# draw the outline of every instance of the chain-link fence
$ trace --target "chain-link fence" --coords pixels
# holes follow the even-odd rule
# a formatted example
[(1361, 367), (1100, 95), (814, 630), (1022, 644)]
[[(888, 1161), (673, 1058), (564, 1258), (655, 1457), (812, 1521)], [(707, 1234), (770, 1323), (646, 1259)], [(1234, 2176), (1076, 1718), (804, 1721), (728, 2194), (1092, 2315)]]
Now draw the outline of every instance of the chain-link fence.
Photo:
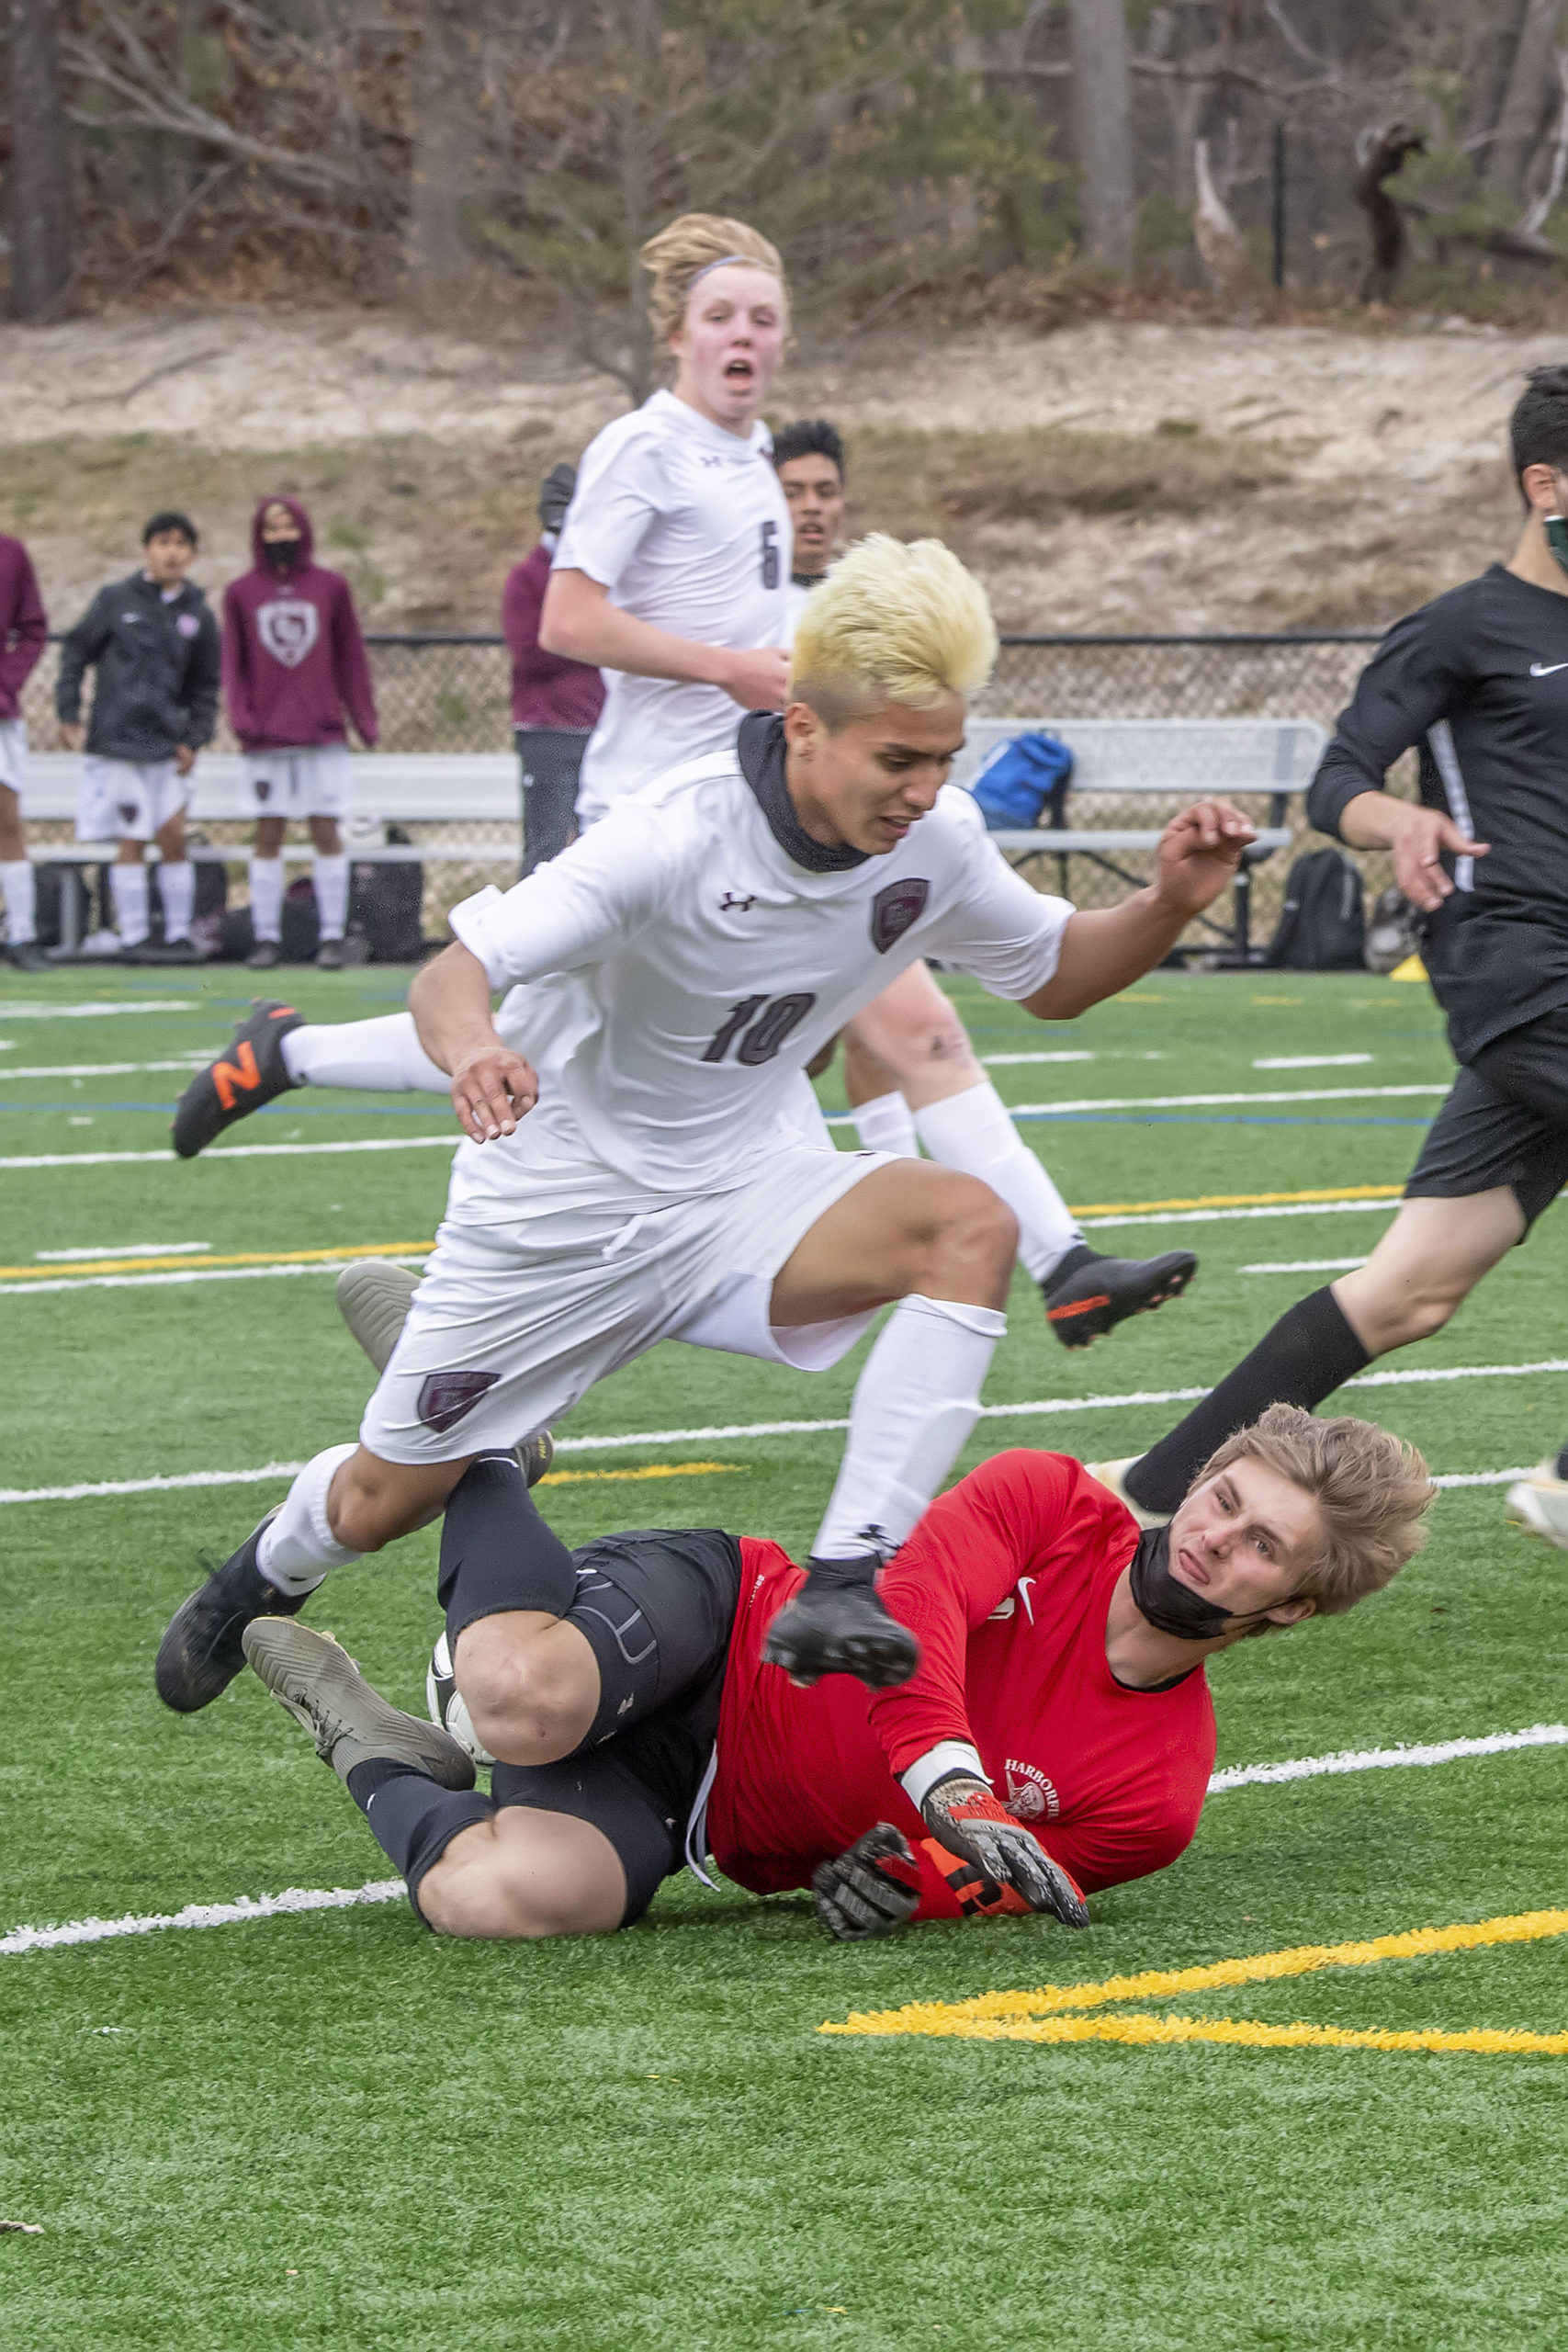
[[(978, 715), (1063, 722), (1090, 718), (1309, 718), (1331, 729), (1377, 636), (1371, 631), (1303, 636), (1021, 636), (1004, 639), (996, 673), (977, 705)], [(509, 659), (501, 637), (474, 634), (372, 635), (367, 640), (375, 678), (383, 751), (393, 752), (497, 753), (512, 749)], [(425, 929), (438, 930), (446, 907), (487, 879), (504, 880), (519, 852), (516, 828), (446, 820), (433, 808), (429, 831), (447, 842), (473, 840), (476, 862), (427, 867)], [(34, 749), (60, 748), (52, 698), (58, 648), (52, 644), (26, 688), (24, 708)], [(1253, 939), (1266, 942), (1277, 920), (1292, 852), (1280, 852), (1258, 869), (1253, 890)], [(1082, 855), (1071, 859), (1066, 881), (1076, 901), (1090, 905), (1114, 902), (1127, 888), (1117, 875)], [(1156, 827), (1173, 812), (1169, 798), (1117, 798), (1118, 825)], [(1059, 861), (1051, 858), (1025, 868), (1042, 888), (1060, 888)], [(1103, 821), (1103, 810), (1069, 799), (1067, 821), (1089, 827)], [(1387, 880), (1386, 859), (1362, 858), (1369, 890)], [(1147, 871), (1147, 858), (1128, 852), (1116, 861), (1130, 875)], [(243, 828), (211, 827), (213, 840), (240, 846)], [(1304, 812), (1298, 801), (1291, 813), (1297, 834), (1306, 832)], [(1261, 796), (1247, 812), (1262, 820), (1268, 803)], [(224, 726), (213, 748), (236, 748)], [(243, 867), (232, 877), (243, 896)]]

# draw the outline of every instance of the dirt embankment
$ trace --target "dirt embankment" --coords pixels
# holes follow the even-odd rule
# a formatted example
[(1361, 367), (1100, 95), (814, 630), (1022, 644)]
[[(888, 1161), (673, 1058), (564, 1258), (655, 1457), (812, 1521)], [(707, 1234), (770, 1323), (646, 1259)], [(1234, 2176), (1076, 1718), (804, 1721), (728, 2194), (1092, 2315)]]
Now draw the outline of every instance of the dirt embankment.
[[(1041, 336), (1021, 329), (865, 343), (797, 354), (779, 389), (775, 414), (829, 414), (850, 433), (853, 527), (940, 532), (985, 573), (1005, 628), (1082, 630), (1330, 628), (1379, 624), (1478, 568), (1508, 543), (1516, 510), (1501, 453), (1506, 420), (1526, 367), (1568, 356), (1561, 339), (1483, 330), (1361, 336), (1301, 327), (1217, 327), (1099, 322)], [(323, 557), (350, 572), (370, 619), (383, 627), (491, 626), (505, 565), (531, 542), (537, 479), (626, 405), (618, 387), (564, 354), (513, 338), (439, 332), (397, 314), (220, 312), (78, 321), (52, 330), (0, 329), (0, 523), (32, 544), (53, 612), (69, 617), (107, 571), (132, 559), (140, 519), (155, 503), (190, 505), (206, 532), (200, 576), (218, 582), (242, 566), (251, 503), (270, 488), (298, 489), (316, 508)]]

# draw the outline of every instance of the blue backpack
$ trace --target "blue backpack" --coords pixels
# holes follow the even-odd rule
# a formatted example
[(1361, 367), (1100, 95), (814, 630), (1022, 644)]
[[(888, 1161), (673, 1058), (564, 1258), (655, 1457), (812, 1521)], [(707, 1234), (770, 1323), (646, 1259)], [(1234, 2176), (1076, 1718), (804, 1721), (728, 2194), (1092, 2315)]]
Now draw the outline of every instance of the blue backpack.
[(1026, 732), (998, 746), (980, 771), (972, 791), (989, 831), (1034, 828), (1047, 802), (1066, 786), (1073, 772), (1074, 759), (1070, 749), (1057, 739), (1041, 731)]

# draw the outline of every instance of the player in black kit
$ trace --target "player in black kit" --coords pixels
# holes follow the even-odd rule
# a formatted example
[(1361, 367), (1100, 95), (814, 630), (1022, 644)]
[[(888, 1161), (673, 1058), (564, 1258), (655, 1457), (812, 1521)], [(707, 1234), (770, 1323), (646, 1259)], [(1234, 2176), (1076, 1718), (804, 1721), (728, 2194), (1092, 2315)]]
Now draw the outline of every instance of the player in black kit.
[[(1461, 1071), (1429, 1131), (1394, 1219), (1365, 1264), (1294, 1305), (1233, 1372), (1147, 1454), (1097, 1470), (1141, 1512), (1166, 1518), (1181, 1500), (1196, 1466), (1228, 1435), (1278, 1399), (1313, 1408), (1378, 1356), (1436, 1333), (1568, 1182), (1568, 367), (1534, 369), (1511, 420), (1512, 458), (1528, 514), (1514, 555), (1393, 626), (1365, 671), (1309, 790), (1311, 823), (1354, 848), (1391, 850), (1397, 883), (1419, 910), (1423, 956)], [(1568, 1446), (1507, 1498), (1510, 1515), (1568, 1549)], [(1420, 800), (1412, 805), (1382, 790), (1386, 771), (1413, 747), (1420, 755)]]

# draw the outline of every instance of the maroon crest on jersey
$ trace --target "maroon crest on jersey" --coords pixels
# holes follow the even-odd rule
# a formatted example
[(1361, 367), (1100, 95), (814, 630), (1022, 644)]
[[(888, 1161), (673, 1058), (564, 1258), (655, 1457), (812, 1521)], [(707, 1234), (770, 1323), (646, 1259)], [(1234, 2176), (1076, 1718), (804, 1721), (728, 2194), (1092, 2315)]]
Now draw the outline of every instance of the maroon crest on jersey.
[(430, 1374), (423, 1382), (418, 1398), (417, 1410), (419, 1420), (436, 1433), (445, 1433), (463, 1419), (500, 1379), (500, 1374), (473, 1371), (454, 1371)]
[(886, 887), (877, 893), (871, 903), (870, 934), (873, 945), (878, 954), (886, 954), (920, 916), (927, 906), (931, 885), (924, 877), (911, 877)]

